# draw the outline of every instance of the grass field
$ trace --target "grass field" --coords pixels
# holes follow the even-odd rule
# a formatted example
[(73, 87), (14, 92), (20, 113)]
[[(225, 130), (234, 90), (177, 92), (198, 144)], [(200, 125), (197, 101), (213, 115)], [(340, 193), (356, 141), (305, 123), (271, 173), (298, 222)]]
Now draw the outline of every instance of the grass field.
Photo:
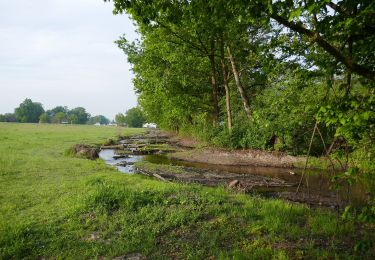
[[(211, 257), (215, 259), (240, 258), (286, 259), (291, 258), (320, 258), (371, 257), (371, 252), (363, 253), (352, 250), (359, 231), (351, 223), (337, 223), (337, 215), (327, 210), (312, 210), (300, 205), (294, 205), (278, 200), (267, 199), (229, 192), (222, 188), (208, 188), (199, 186), (166, 183), (136, 175), (127, 175), (107, 166), (100, 160), (93, 161), (70, 157), (65, 153), (71, 146), (78, 143), (99, 144), (118, 135), (116, 128), (108, 127), (0, 123), (0, 259), (40, 258), (51, 259), (90, 259), (94, 258), (109, 259), (137, 252), (150, 259), (163, 258), (202, 259)], [(137, 134), (142, 130), (122, 129), (121, 135)]]

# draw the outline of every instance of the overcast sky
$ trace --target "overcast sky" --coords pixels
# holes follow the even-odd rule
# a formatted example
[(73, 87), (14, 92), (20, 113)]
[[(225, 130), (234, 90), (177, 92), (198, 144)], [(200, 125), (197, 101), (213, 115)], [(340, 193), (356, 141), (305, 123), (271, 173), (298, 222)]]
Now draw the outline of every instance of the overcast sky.
[(46, 110), (62, 104), (72, 108), (79, 106), (85, 107), (92, 115), (102, 114), (112, 119), (117, 112), (122, 112), (136, 105), (136, 98), (132, 83), (132, 74), (125, 55), (114, 43), (123, 33), (128, 39), (133, 40), (137, 37), (133, 23), (124, 15), (112, 15), (113, 4), (98, 0), (0, 0), (0, 113), (12, 112), (25, 98), (30, 98), (34, 101), (41, 102)]

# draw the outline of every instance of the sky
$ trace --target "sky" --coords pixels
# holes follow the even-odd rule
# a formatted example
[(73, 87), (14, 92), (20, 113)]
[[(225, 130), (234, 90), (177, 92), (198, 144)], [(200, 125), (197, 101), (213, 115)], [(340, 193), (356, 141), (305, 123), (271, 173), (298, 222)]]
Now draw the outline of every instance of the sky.
[(0, 0), (0, 114), (11, 112), (26, 98), (30, 98), (35, 102), (41, 102), (45, 110), (50, 109), (58, 105), (67, 106), (71, 109), (80, 106), (85, 108), (92, 116), (101, 114), (111, 119), (119, 112), (123, 112), (137, 105), (137, 99), (133, 89), (132, 79), (133, 75), (125, 55), (113, 42), (125, 33), (127, 40), (134, 40), (137, 36), (134, 26), (126, 15), (112, 15), (113, 4), (99, 0)]

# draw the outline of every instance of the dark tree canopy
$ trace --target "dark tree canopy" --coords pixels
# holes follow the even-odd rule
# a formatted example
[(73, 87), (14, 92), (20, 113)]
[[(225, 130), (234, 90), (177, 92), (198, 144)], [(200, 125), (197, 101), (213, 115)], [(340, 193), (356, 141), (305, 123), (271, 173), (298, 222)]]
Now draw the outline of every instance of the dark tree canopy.
[(15, 109), (15, 114), (17, 121), (24, 123), (38, 123), (40, 115), (44, 113), (44, 110), (42, 104), (37, 102), (34, 102), (30, 99), (25, 99), (20, 105), (19, 107)]
[(78, 107), (73, 109), (68, 112), (68, 119), (70, 123), (75, 124), (86, 124), (88, 121), (90, 117), (90, 114), (86, 112), (85, 108), (81, 107)]
[(14, 113), (7, 113), (3, 114), (0, 114), (0, 122), (17, 122), (17, 119)]

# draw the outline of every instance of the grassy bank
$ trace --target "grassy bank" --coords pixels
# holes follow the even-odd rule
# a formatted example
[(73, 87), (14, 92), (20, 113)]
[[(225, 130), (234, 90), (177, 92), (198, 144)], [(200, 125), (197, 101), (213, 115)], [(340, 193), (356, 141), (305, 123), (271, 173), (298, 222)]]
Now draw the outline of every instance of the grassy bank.
[[(116, 128), (107, 127), (17, 124), (0, 124), (0, 258), (72, 258), (76, 259), (93, 258), (109, 259), (134, 253), (139, 253), (148, 258), (226, 258), (276, 258), (280, 259), (300, 257), (324, 258), (357, 256), (370, 257), (371, 252), (364, 253), (352, 250), (357, 237), (356, 228), (349, 223), (337, 222), (336, 214), (325, 210), (312, 210), (300, 205), (294, 205), (278, 200), (269, 200), (229, 192), (222, 188), (209, 188), (193, 185), (166, 183), (140, 176), (123, 174), (107, 166), (100, 160), (93, 161), (65, 156), (65, 150), (77, 143), (99, 144), (117, 135)], [(134, 134), (141, 130), (123, 129), (121, 134)]]

